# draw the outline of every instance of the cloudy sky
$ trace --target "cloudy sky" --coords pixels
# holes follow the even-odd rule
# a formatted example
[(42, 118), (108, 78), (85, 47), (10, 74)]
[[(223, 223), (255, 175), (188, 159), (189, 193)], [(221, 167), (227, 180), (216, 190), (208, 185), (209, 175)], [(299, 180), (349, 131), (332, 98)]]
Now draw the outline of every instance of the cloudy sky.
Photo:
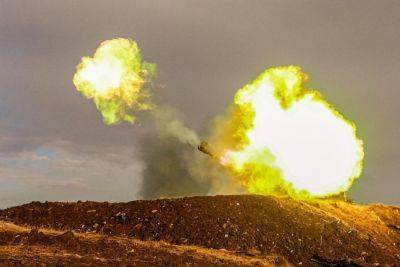
[(400, 3), (396, 1), (154, 1), (38, 1), (0, 0), (0, 208), (34, 200), (96, 200), (125, 201), (139, 198), (143, 170), (138, 143), (147, 132), (144, 125), (104, 125), (101, 117), (91, 101), (85, 100), (75, 89), (72, 82), (75, 67), (82, 56), (91, 55), (101, 41), (118, 37), (133, 38), (139, 43), (145, 60), (156, 63), (159, 73), (157, 82), (161, 85), (156, 93), (158, 98), (182, 111), (186, 123), (199, 131), (211, 117), (224, 109), (237, 89), (268, 67), (295, 63), (311, 76), (310, 87), (316, 88), (348, 118), (357, 123), (360, 135), (366, 143), (366, 157), (364, 174), (351, 189), (350, 196), (357, 201), (365, 203), (378, 202), (400, 205), (400, 125), (399, 85), (400, 81)]

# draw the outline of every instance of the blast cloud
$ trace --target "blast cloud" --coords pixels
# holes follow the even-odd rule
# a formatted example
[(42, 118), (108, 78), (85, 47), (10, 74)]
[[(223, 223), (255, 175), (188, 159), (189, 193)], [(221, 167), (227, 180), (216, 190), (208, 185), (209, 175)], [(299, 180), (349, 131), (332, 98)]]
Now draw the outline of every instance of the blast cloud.
[(142, 198), (181, 196), (200, 194), (236, 193), (245, 190), (252, 193), (271, 194), (282, 191), (289, 194), (321, 197), (337, 194), (348, 190), (352, 184), (362, 173), (363, 142), (357, 138), (355, 125), (347, 120), (327, 102), (322, 97), (319, 92), (304, 88), (303, 83), (307, 77), (298, 66), (286, 66), (267, 69), (253, 81), (238, 90), (234, 98), (234, 109), (229, 109), (226, 115), (218, 118), (223, 120), (215, 126), (207, 139), (212, 142), (213, 148), (212, 158), (205, 159), (196, 149), (200, 142), (198, 134), (184, 124), (179, 112), (169, 106), (161, 106), (154, 102), (152, 86), (156, 71), (156, 65), (143, 61), (139, 48), (135, 41), (128, 39), (116, 39), (103, 42), (96, 51), (93, 57), (84, 57), (78, 66), (73, 81), (76, 87), (85, 97), (93, 99), (107, 124), (114, 124), (123, 121), (134, 123), (138, 111), (150, 111), (154, 124), (153, 132), (142, 140), (142, 153), (144, 164)]

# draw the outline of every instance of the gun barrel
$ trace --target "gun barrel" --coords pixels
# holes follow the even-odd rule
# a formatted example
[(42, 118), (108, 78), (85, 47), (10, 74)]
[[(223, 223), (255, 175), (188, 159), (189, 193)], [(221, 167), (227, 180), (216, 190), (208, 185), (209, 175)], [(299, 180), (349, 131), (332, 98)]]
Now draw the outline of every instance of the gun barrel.
[(214, 153), (210, 150), (210, 146), (207, 141), (202, 141), (198, 147), (198, 150), (208, 155), (213, 158), (215, 157)]

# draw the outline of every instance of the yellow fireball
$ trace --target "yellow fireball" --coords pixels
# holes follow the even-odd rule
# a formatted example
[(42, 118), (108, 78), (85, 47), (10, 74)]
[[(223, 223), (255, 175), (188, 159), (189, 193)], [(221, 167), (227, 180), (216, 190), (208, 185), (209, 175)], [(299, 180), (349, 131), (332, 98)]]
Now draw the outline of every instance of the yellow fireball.
[(83, 57), (74, 76), (73, 81), (78, 91), (88, 98), (93, 99), (97, 107), (103, 116), (105, 122), (108, 124), (116, 123), (122, 120), (132, 122), (135, 120), (134, 111), (150, 109), (152, 105), (149, 92), (145, 88), (145, 84), (150, 81), (151, 77), (155, 72), (155, 65), (143, 62), (138, 46), (133, 40), (120, 38), (106, 41), (102, 43), (96, 51), (93, 57)]
[(304, 88), (304, 82), (307, 77), (298, 66), (286, 66), (267, 69), (252, 82), (246, 85), (237, 92), (234, 99), (236, 114), (240, 114), (240, 119), (232, 135), (241, 141), (234, 148), (226, 149), (221, 158), (221, 162), (232, 169), (252, 193), (271, 194), (282, 192), (297, 196), (325, 197), (347, 191), (362, 172), (363, 150), (363, 142), (357, 137), (355, 124), (348, 121), (323, 98), (319, 92)]

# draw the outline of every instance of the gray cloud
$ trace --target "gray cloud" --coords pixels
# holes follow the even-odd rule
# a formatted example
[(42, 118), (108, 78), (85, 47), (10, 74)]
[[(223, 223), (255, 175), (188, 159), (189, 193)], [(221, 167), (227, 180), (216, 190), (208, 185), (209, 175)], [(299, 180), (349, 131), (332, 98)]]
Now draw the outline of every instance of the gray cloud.
[(35, 150), (10, 153), (0, 153), (0, 182), (2, 186), (0, 190), (0, 208), (9, 205), (13, 205), (27, 201), (40, 200), (82, 200), (95, 199), (105, 201), (111, 199), (115, 201), (127, 201), (136, 197), (141, 186), (142, 166), (140, 162), (132, 162), (132, 156), (131, 149), (127, 149), (115, 151), (108, 150), (104, 155), (93, 153), (83, 153), (79, 151), (70, 150), (71, 145), (64, 143), (56, 142), (52, 144), (47, 144)]

